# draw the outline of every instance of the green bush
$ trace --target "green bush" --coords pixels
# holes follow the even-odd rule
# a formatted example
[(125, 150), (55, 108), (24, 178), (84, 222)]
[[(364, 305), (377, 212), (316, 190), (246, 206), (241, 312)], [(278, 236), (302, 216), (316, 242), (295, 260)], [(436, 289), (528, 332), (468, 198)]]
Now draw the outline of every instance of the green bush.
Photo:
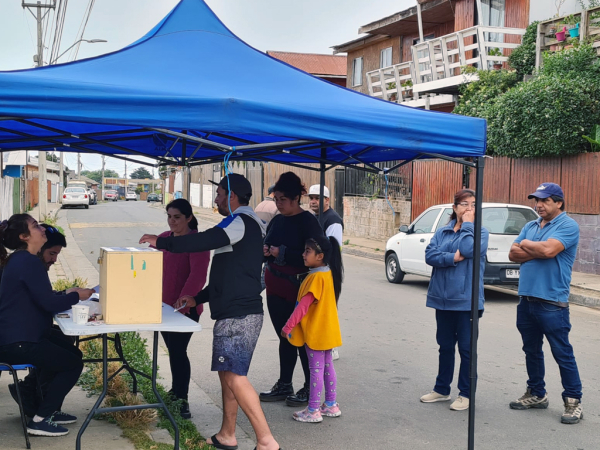
[(535, 56), (536, 50), (537, 28), (538, 22), (536, 21), (531, 24), (527, 27), (526, 32), (523, 36), (521, 45), (512, 51), (508, 59), (509, 66), (515, 70), (519, 80), (523, 80), (524, 75), (529, 75), (533, 73), (535, 69)]
[(477, 71), (480, 80), (461, 85), (461, 94), (458, 106), (454, 109), (454, 113), (474, 117), (488, 118), (490, 113), (491, 108), (500, 97), (511, 88), (517, 84), (518, 81), (516, 73), (503, 70), (496, 71)]
[(488, 147), (493, 154), (520, 158), (524, 157), (557, 156), (569, 155), (589, 151), (590, 145), (581, 137), (591, 130), (595, 124), (600, 122), (600, 83), (591, 83), (589, 78), (581, 75), (561, 77), (542, 75), (534, 80), (521, 84), (501, 96), (493, 106), (488, 116)]

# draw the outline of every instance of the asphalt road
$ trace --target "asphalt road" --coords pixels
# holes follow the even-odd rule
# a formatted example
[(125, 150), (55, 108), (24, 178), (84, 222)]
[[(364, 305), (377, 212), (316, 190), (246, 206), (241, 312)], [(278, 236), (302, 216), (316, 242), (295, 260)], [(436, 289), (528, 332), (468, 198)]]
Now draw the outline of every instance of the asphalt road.
[[(338, 376), (338, 398), (343, 415), (335, 419), (326, 418), (322, 424), (303, 424), (293, 421), (291, 415), (294, 410), (282, 403), (262, 403), (263, 408), (275, 436), (284, 449), (439, 449), (466, 449), (468, 412), (449, 411), (449, 402), (421, 404), (418, 397), (432, 390), (437, 372), (437, 352), (434, 311), (425, 307), (427, 279), (408, 276), (402, 285), (387, 283), (382, 262), (345, 255), (346, 276), (339, 304), (344, 344), (335, 365)], [(597, 449), (600, 395), (598, 382), (600, 361), (598, 353), (600, 310), (571, 305), (571, 336), (584, 388), (584, 420), (578, 425), (560, 424), (562, 388), (557, 367), (546, 345), (547, 378), (550, 406), (547, 410), (512, 411), (507, 404), (524, 393), (527, 379), (519, 332), (515, 328), (516, 297), (486, 289), (486, 311), (480, 323), (479, 360), (475, 443), (477, 449)], [(86, 255), (95, 264), (100, 246), (135, 246), (142, 233), (166, 231), (166, 216), (162, 210), (141, 202), (118, 202), (93, 206), (88, 210), (68, 210), (68, 217), (75, 238)], [(213, 323), (207, 311), (201, 319), (204, 331), (193, 336), (189, 350), (192, 362), (192, 378), (216, 403), (220, 403), (220, 389), (217, 376), (209, 370)], [(277, 338), (267, 314), (249, 378), (257, 390), (268, 390), (276, 380), (278, 375)], [(303, 383), (299, 361), (293, 385), (298, 389)], [(246, 418), (240, 412), (239, 425), (252, 435), (252, 431)], [(454, 379), (452, 397), (458, 395)]]

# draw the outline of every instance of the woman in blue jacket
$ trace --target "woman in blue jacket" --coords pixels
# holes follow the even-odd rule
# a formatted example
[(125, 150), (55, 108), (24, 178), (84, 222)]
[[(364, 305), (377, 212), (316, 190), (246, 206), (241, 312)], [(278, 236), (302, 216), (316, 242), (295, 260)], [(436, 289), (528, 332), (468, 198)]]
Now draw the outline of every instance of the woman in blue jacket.
[[(61, 294), (53, 293), (46, 268), (38, 255), (46, 240), (45, 229), (32, 217), (26, 214), (15, 214), (7, 221), (0, 222), (0, 264), (3, 268), (3, 275), (0, 284), (0, 361), (10, 364), (33, 364), (41, 373), (40, 377), (48, 383), (46, 393), (36, 412), (27, 425), (28, 434), (44, 436), (63, 436), (69, 431), (61, 425), (76, 422), (76, 417), (61, 411), (63, 400), (77, 381), (83, 368), (81, 353), (73, 345), (65, 344), (61, 345), (51, 338), (50, 333), (54, 314), (69, 309), (81, 299), (89, 298), (94, 290), (73, 288)], [(9, 256), (7, 249), (12, 250)]]
[[(435, 386), (432, 392), (421, 397), (421, 401), (426, 403), (445, 401), (449, 401), (455, 362), (455, 350), (457, 342), (461, 360), (458, 381), (459, 395), (449, 408), (453, 410), (466, 410), (469, 406), (470, 381), (469, 376), (471, 332), (470, 325), (473, 264), (474, 234), (475, 192), (466, 188), (457, 192), (454, 198), (453, 212), (449, 224), (437, 230), (425, 251), (426, 263), (434, 268), (429, 286), (426, 306), (436, 309), (436, 320), (437, 326), (436, 339), (439, 346), (439, 368)], [(479, 289), (479, 314), (481, 318), (484, 307), (484, 297), (483, 278), (489, 233), (482, 227), (481, 259)]]

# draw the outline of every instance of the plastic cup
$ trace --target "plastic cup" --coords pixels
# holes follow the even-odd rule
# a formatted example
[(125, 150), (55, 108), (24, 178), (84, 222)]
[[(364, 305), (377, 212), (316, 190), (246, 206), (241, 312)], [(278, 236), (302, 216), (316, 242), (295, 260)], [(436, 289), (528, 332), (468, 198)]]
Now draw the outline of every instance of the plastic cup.
[(83, 305), (74, 305), (72, 306), (73, 316), (73, 321), (77, 324), (85, 324), (88, 322), (89, 316), (89, 306)]

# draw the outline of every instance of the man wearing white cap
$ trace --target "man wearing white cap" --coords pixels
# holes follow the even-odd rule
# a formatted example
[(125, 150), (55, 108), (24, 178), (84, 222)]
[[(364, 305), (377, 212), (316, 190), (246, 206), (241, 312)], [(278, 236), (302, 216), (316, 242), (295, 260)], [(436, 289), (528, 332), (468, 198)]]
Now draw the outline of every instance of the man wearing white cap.
[[(325, 185), (323, 191), (324, 196), (323, 203), (323, 221), (321, 222), (319, 215), (320, 185), (318, 184), (310, 187), (308, 195), (310, 200), (309, 205), (311, 209), (319, 220), (324, 230), (327, 237), (333, 236), (338, 242), (341, 250), (343, 242), (343, 221), (337, 212), (330, 207), (330, 195), (329, 190)], [(333, 348), (332, 351), (333, 360), (339, 360), (339, 352), (337, 348)]]
[(308, 195), (310, 200), (309, 204), (310, 208), (314, 213), (322, 224), (324, 230), (327, 237), (332, 236), (336, 238), (341, 248), (343, 243), (343, 221), (337, 212), (330, 207), (330, 196), (328, 188), (324, 185), (323, 216), (323, 223), (319, 218), (320, 185), (317, 184), (310, 187)]

